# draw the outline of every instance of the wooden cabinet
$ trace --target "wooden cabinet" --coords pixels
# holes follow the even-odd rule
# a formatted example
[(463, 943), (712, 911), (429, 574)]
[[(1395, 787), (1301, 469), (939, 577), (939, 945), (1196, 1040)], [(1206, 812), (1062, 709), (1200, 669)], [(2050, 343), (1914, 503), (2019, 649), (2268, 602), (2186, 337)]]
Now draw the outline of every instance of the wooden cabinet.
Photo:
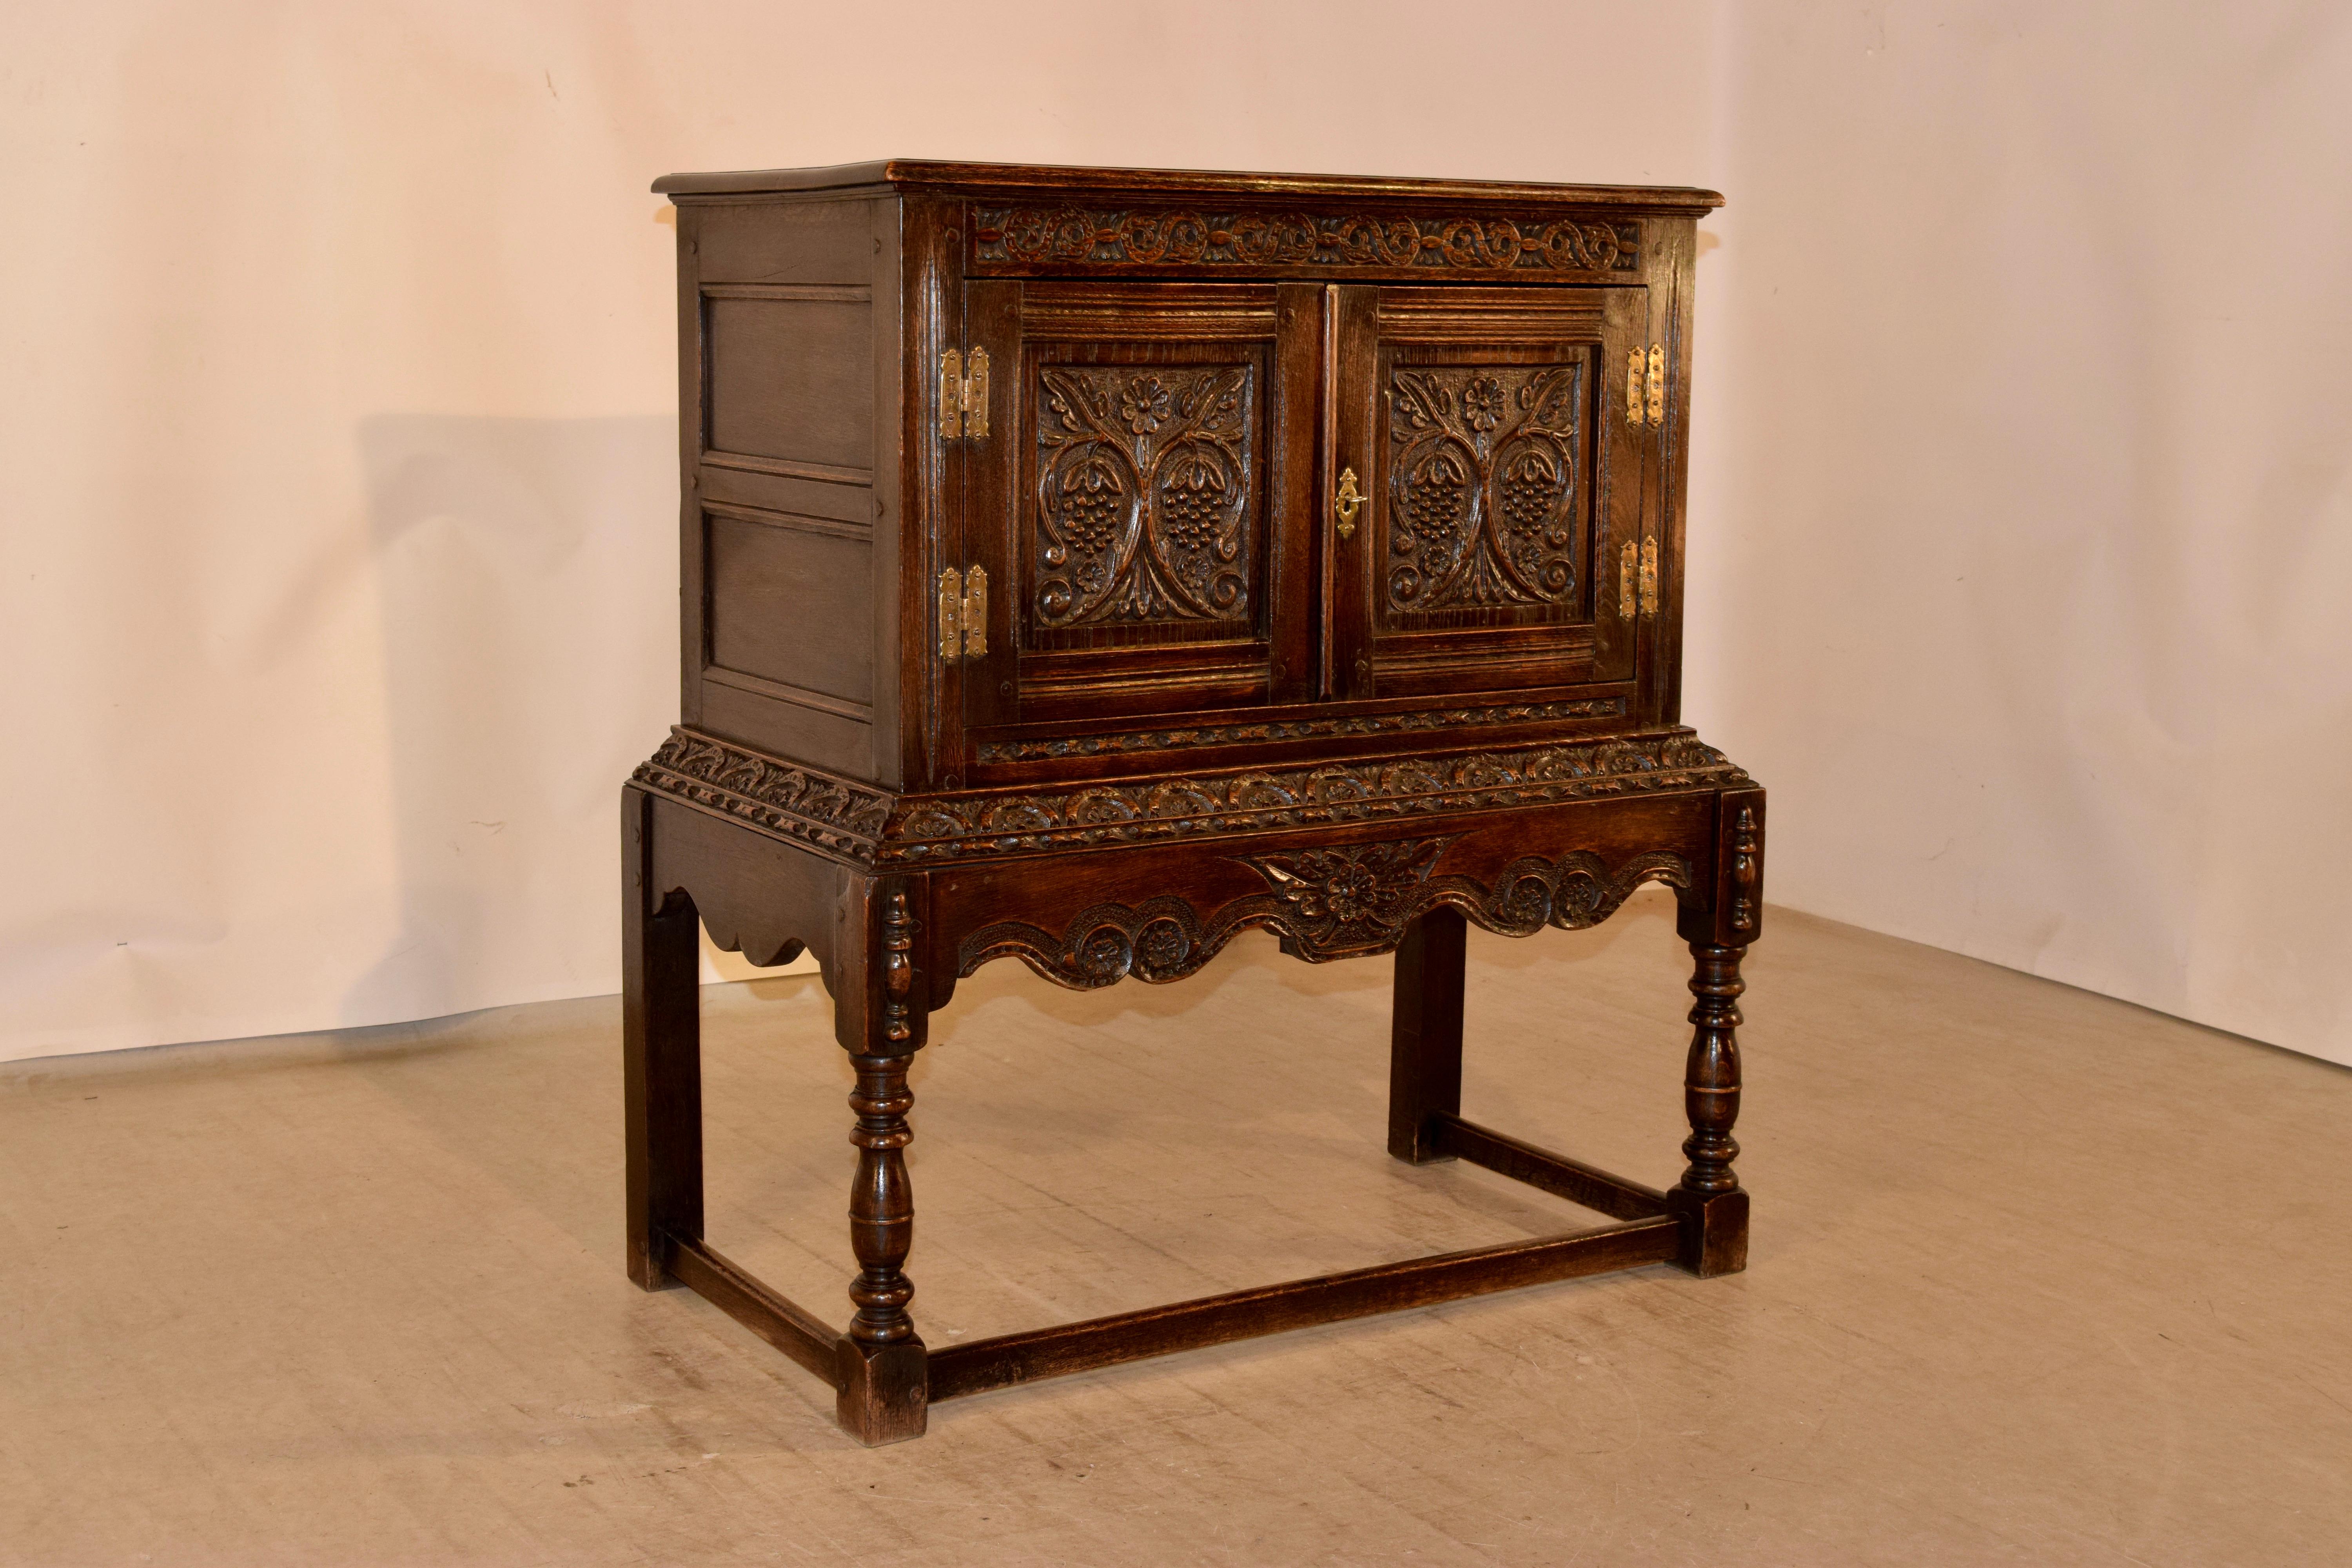
[[(1269, 762), (1329, 732), (1505, 741), (1661, 729), (1675, 722), (1684, 366), (1695, 219), (1715, 198), (1685, 191), (1040, 171), (896, 163), (759, 175), (677, 176), (686, 416), (685, 720), (698, 731), (891, 789), (979, 787), (1037, 775), (1025, 763), (1079, 752), (1088, 731), (1224, 731), (1250, 722)], [(946, 602), (979, 612), (948, 651), (938, 616)]]
[[(1654, 1257), (1718, 1273), (1742, 1257), (1746, 1199), (1730, 1175), (1738, 956), (1759, 930), (1764, 797), (1752, 779), (1678, 723), (1684, 477), (1696, 224), (1718, 198), (1679, 189), (893, 163), (676, 177), (680, 331), (682, 723), (627, 787), (632, 1272), (692, 1283), (835, 1383), (848, 1426), (874, 1441), (919, 1430), (923, 1400), (1124, 1356)], [(1400, 951), (1392, 1152), (1474, 1160), (1616, 1216), (1618, 1226), (1546, 1241), (1541, 1267), (1486, 1253), (1380, 1286), (1313, 1280), (1254, 1307), (1230, 1301), (926, 1354), (906, 1309), (905, 1062), (961, 973), (1007, 955), (1071, 986), (1189, 974), (1249, 926), (1310, 961)], [(1457, 1116), (1464, 922), (1513, 934), (1601, 920), (1643, 880), (1673, 887), (1696, 961), (1689, 1173), (1660, 1194), (1478, 1130)], [(815, 950), (858, 1072), (856, 1320), (840, 1336), (740, 1276), (701, 1237), (689, 948), (696, 921), (761, 963)]]

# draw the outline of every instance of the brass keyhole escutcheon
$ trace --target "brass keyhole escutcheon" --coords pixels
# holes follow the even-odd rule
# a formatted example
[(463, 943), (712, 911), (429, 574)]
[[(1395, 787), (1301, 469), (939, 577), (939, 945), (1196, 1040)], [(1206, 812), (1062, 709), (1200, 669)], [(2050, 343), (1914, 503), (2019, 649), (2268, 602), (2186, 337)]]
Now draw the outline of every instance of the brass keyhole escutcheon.
[(1342, 470), (1335, 498), (1336, 531), (1342, 540), (1350, 539), (1355, 530), (1357, 514), (1366, 497), (1357, 489), (1357, 478), (1351, 467)]

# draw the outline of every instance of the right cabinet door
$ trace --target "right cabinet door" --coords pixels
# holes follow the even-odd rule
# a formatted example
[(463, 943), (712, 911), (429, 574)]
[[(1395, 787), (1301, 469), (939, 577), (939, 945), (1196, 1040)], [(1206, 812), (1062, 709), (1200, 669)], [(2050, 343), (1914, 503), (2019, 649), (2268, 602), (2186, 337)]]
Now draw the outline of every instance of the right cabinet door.
[(1365, 499), (1361, 528), (1345, 530), (1333, 510), (1328, 688), (1335, 696), (1362, 698), (1586, 688), (1633, 680), (1645, 509), (1654, 505), (1648, 379), (1649, 291), (1643, 288), (1360, 288), (1339, 291), (1331, 469), (1339, 496), (1351, 470)]

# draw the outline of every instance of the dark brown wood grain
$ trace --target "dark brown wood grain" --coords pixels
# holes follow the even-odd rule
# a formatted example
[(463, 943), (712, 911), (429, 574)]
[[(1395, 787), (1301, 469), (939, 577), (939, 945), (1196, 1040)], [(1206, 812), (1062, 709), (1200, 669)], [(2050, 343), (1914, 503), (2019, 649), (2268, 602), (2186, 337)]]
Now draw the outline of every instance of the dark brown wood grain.
[[(1734, 1178), (1738, 959), (1760, 931), (1766, 797), (1754, 779), (1678, 722), (1695, 222), (1721, 199), (1696, 190), (898, 162), (664, 179), (679, 221), (682, 719), (625, 793), (625, 1011), (630, 1274), (646, 1287), (684, 1279), (836, 1387), (842, 1426), (866, 1444), (919, 1436), (933, 1398), (1479, 1290), (1666, 1259), (1705, 1275), (1744, 1266), (1748, 1198)], [(1069, 987), (1181, 978), (1252, 929), (1310, 963), (1396, 953), (1389, 1148), (1407, 1162), (1457, 1158), (1630, 1222), (933, 1351), (917, 1331), (908, 1064), (963, 973), (1007, 957)], [(1518, 936), (1596, 923), (1645, 882), (1671, 889), (1696, 962), (1685, 1174), (1664, 1194), (1461, 1118), (1466, 930)], [(702, 1237), (696, 922), (761, 964), (815, 954), (854, 1068), (850, 1321), (840, 1334), (732, 1266)]]

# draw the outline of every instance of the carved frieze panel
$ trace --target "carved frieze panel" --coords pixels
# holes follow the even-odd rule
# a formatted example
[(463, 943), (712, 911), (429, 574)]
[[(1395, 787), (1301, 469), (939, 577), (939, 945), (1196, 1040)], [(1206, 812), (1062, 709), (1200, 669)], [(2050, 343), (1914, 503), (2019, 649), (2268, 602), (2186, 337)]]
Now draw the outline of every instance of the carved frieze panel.
[(1683, 890), (1690, 887), (1689, 865), (1668, 851), (1645, 853), (1613, 868), (1591, 852), (1575, 851), (1555, 861), (1529, 856), (1512, 862), (1491, 882), (1433, 873), (1454, 837), (1330, 847), (1278, 856), (1240, 858), (1267, 880), (1269, 891), (1229, 901), (1204, 915), (1180, 897), (1158, 897), (1135, 906), (1109, 902), (1087, 909), (1057, 934), (1024, 921), (1001, 921), (973, 932), (959, 945), (959, 974), (968, 975), (992, 958), (1016, 957), (1047, 978), (1070, 988), (1093, 989), (1130, 977), (1160, 984), (1196, 973), (1244, 928), (1271, 929), (1291, 955), (1318, 962), (1391, 951), (1412, 920), (1437, 905), (1451, 905), (1483, 928), (1509, 935), (1529, 935), (1548, 925), (1578, 930), (1605, 920), (1643, 882), (1656, 880)]
[(1623, 272), (1638, 268), (1640, 228), (1637, 223), (1563, 219), (1411, 216), (1375, 212), (1309, 213), (1292, 211), (1014, 206), (981, 208), (973, 228), (980, 264), (1234, 268), (1314, 267), (1451, 271)]
[(910, 864), (1084, 846), (1149, 842), (1612, 795), (1736, 787), (1751, 782), (1744, 771), (1688, 732), (1453, 757), (1167, 777), (1134, 784), (1106, 783), (1073, 790), (904, 797), (829, 776), (686, 731), (677, 731), (633, 776), (635, 782), (858, 865)]
[(851, 860), (869, 864), (876, 858), (877, 841), (889, 815), (892, 796), (700, 736), (675, 731), (650, 759), (633, 773), (634, 781)]
[(1391, 443), (1384, 572), (1387, 606), (1391, 613), (1569, 604), (1578, 590), (1579, 443), (1586, 366), (1578, 361), (1561, 365), (1394, 368), (1386, 391)]
[(921, 798), (903, 802), (888, 826), (884, 859), (918, 861), (1258, 831), (1314, 824), (1551, 802), (1625, 794), (1721, 787), (1747, 781), (1747, 773), (1686, 732), (1461, 756), (1168, 777), (1134, 784), (1103, 784), (1069, 791), (1018, 792)]
[(1038, 371), (1035, 531), (1031, 543), (1032, 615), (1043, 628), (1177, 621), (1246, 622), (1254, 612), (1250, 598), (1259, 530), (1255, 495), (1256, 367), (1243, 365), (1047, 365)]
[(1168, 728), (982, 743), (977, 750), (979, 762), (992, 763), (1106, 755), (1255, 742), (1413, 732), (1476, 725), (1507, 725), (1615, 716), (1625, 712), (1624, 698), (1601, 698), (1554, 702), (1506, 704)]

